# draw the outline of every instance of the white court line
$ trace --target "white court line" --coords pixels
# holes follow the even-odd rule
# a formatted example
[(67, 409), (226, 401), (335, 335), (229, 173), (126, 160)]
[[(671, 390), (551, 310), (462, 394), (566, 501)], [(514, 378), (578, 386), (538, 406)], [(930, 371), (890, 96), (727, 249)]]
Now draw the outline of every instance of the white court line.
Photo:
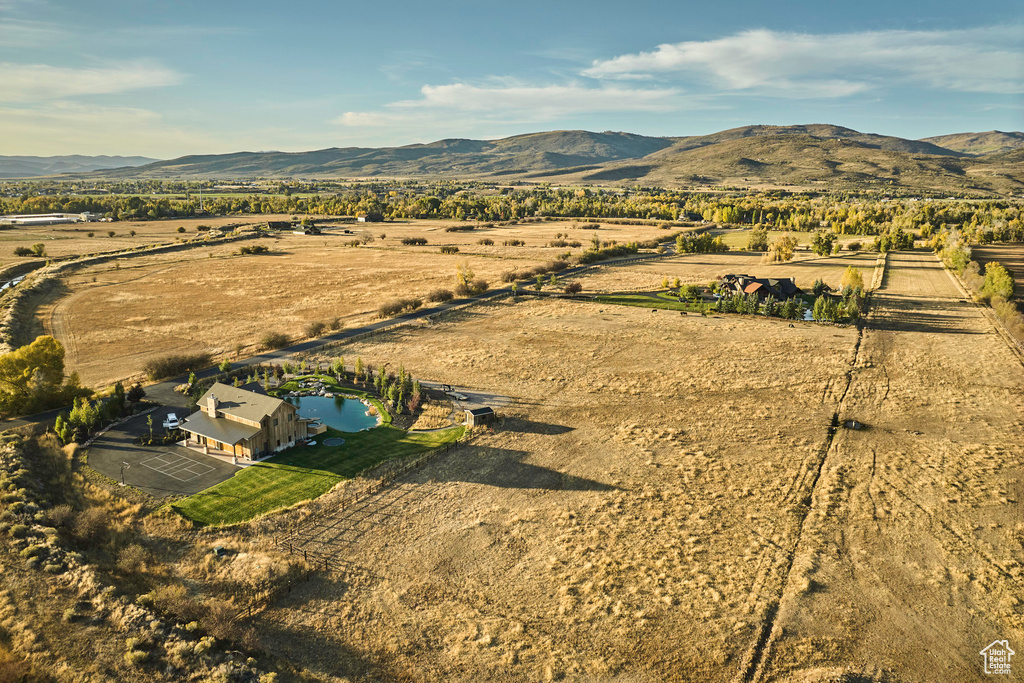
[[(148, 468), (182, 482), (186, 482), (215, 471), (213, 467), (184, 456), (167, 452), (146, 460), (140, 463)], [(177, 476), (186, 473), (192, 476)], [(153, 462), (160, 463), (154, 467)]]

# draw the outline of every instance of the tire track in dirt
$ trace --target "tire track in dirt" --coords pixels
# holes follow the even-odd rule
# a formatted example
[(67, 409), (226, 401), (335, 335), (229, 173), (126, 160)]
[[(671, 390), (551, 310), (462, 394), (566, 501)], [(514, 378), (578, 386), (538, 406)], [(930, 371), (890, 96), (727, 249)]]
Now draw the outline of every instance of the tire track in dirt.
[[(776, 596), (769, 600), (760, 621), (756, 639), (741, 664), (738, 680), (744, 683), (763, 679), (765, 663), (773, 641), (777, 636), (776, 621), (783, 598), (792, 579), (793, 565), (802, 541), (806, 523), (814, 508), (813, 503), (818, 485), (838, 428), (848, 392), (853, 380), (853, 371), (858, 365), (863, 338), (865, 320), (858, 324), (858, 333), (853, 347), (852, 359), (843, 379), (844, 385), (827, 431), (825, 441), (818, 453), (816, 460), (803, 466), (784, 497), (787, 502), (802, 510), (792, 548), (784, 552), (782, 577), (776, 589)], [(872, 282), (884, 282), (887, 259), (879, 259), (878, 266), (883, 272), (880, 276), (876, 270)], [(869, 292), (865, 305), (870, 314), (871, 307), (871, 293)], [(822, 396), (823, 400), (832, 387), (831, 381)], [(767, 583), (767, 577), (761, 583)]]

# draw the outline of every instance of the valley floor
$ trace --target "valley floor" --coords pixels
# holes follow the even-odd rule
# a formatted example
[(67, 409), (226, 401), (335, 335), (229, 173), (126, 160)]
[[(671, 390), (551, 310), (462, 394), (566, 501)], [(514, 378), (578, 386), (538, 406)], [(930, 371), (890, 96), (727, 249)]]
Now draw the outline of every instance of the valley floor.
[[(669, 312), (553, 300), (488, 304), (430, 325), (351, 344), (337, 352), (415, 368), (418, 375), (515, 398), (503, 422), (357, 506), (341, 509), (335, 491), (306, 508), (257, 523), (256, 529), (329, 557), (336, 571), (306, 584), (261, 617), (263, 646), (298, 662), (321, 680), (823, 681), (854, 672), (864, 680), (939, 681), (984, 679), (980, 650), (997, 638), (1023, 644), (1021, 476), (1024, 436), (1024, 369), (978, 308), (966, 301), (932, 254), (919, 252), (894, 253), (863, 330), (759, 318), (679, 316)], [(834, 429), (834, 419), (863, 422), (864, 430)]]

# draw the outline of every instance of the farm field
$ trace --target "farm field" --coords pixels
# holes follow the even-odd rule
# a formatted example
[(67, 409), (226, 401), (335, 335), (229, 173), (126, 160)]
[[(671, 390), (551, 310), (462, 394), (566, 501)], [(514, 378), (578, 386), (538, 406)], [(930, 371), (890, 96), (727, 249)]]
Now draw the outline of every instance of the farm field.
[[(372, 321), (380, 304), (399, 297), (423, 297), (436, 287), (453, 288), (457, 266), (467, 264), (478, 277), (498, 286), (503, 272), (549, 262), (569, 249), (545, 246), (559, 233), (601, 234), (602, 239), (624, 241), (665, 235), (665, 231), (653, 226), (610, 225), (597, 231), (573, 229), (571, 223), (548, 222), (451, 233), (443, 231), (452, 222), (428, 221), (373, 224), (374, 241), (357, 249), (346, 245), (354, 236), (334, 233), (316, 236), (286, 234), (260, 241), (271, 248), (269, 255), (237, 256), (238, 245), (225, 244), (162, 255), (143, 256), (81, 269), (64, 278), (68, 293), (38, 311), (40, 332), (52, 333), (66, 346), (68, 370), (78, 371), (85, 385), (99, 386), (127, 377), (138, 376), (147, 358), (168, 353), (204, 349), (222, 357), (233, 356), (239, 343), (251, 354), (264, 333), (276, 330), (300, 339), (308, 322), (338, 320), (345, 327)], [(403, 246), (400, 239), (410, 236), (427, 236), (427, 246)], [(504, 239), (525, 239), (526, 247), (502, 246)], [(441, 245), (460, 246), (458, 254), (439, 254)], [(475, 244), (485, 234), (497, 243), (492, 246)], [(386, 233), (386, 240), (380, 240), (378, 230)]]
[[(931, 253), (891, 253), (890, 268), (861, 338), (857, 330), (745, 317), (699, 317), (552, 300), (491, 304), (426, 328), (406, 328), (338, 351), (405, 365), (418, 375), (515, 397), (504, 422), (353, 510), (335, 511), (332, 494), (267, 526), (291, 528), (302, 547), (334, 556), (345, 575), (311, 582), (266, 614), (265, 646), (325, 677), (363, 671), (371, 679), (469, 681), (501, 669), (506, 680), (734, 681), (825, 681), (844, 675), (912, 681), (984, 680), (978, 652), (995, 638), (1021, 641), (1021, 495), (1024, 371), (978, 309), (965, 302)], [(863, 422), (868, 429), (829, 431), (833, 418)]]
[[(724, 243), (732, 249), (737, 250), (746, 249), (751, 229), (747, 228), (726, 228), (714, 228), (708, 231), (712, 235), (722, 237)], [(809, 231), (785, 230), (768, 230), (769, 242), (786, 233), (795, 238), (800, 246), (807, 247), (811, 244), (814, 233)], [(836, 240), (844, 246), (852, 242), (859, 242), (863, 245), (870, 245), (873, 240), (872, 236), (854, 235), (836, 235)]]
[[(343, 583), (312, 584), (268, 615), (279, 653), (292, 658), (315, 649), (325, 654), (308, 665), (323, 676), (344, 673), (334, 652), (375, 652), (381, 678), (417, 678), (417, 670), (445, 680), (470, 680), (500, 669), (512, 680), (629, 678), (623, 680), (680, 680), (682, 671), (695, 680), (727, 680), (734, 674), (757, 627), (761, 587), (776, 570), (770, 544), (786, 544), (796, 533), (795, 514), (779, 515), (797, 505), (799, 473), (824, 445), (835, 402), (835, 381), (852, 360), (856, 330), (737, 317), (696, 318), (623, 307), (605, 308), (585, 302), (531, 301), (490, 304), (448, 317), (428, 329), (401, 329), (375, 342), (349, 344), (337, 352), (405, 366), (419, 376), (516, 399), (504, 424), (421, 470), (351, 518), (341, 515), (310, 531), (309, 549), (334, 552), (348, 570)], [(333, 492), (312, 506), (330, 514)]]
[(803, 258), (804, 254), (790, 262), (762, 264), (760, 252), (727, 252), (719, 254), (690, 254), (671, 257), (648, 263), (640, 262), (626, 269), (598, 267), (578, 277), (585, 291), (619, 291), (660, 289), (666, 276), (670, 281), (678, 278), (684, 283), (704, 285), (728, 273), (740, 273), (758, 277), (795, 277), (797, 285), (806, 291), (810, 290), (815, 280), (820, 278), (833, 287), (838, 288), (843, 272), (850, 266), (860, 269), (866, 283), (870, 283), (878, 253), (849, 253), (826, 258), (810, 257)]
[[(48, 257), (73, 256), (122, 250), (145, 245), (173, 242), (179, 238), (193, 238), (200, 234), (195, 228), (202, 224), (215, 229), (230, 225), (254, 225), (272, 220), (289, 220), (290, 216), (267, 215), (263, 216), (233, 216), (180, 219), (168, 219), (156, 221), (139, 221), (79, 223), (33, 227), (16, 227), (0, 230), (0, 267), (28, 260), (14, 255), (16, 247), (29, 247), (38, 243), (45, 244), (45, 252)], [(186, 233), (178, 233), (178, 227), (185, 227)], [(116, 233), (114, 237), (108, 237), (109, 230)], [(95, 236), (89, 237), (90, 231)]]

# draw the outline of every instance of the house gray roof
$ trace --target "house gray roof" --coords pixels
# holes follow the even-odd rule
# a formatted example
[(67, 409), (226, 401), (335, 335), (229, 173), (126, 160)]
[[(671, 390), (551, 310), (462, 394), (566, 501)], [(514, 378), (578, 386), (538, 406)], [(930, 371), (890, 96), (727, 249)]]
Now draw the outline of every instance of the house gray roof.
[(208, 399), (211, 395), (216, 397), (218, 401), (218, 410), (226, 414), (254, 422), (258, 422), (263, 418), (273, 413), (284, 401), (279, 399), (217, 382), (198, 401), (198, 406), (205, 407)]
[(201, 411), (197, 411), (183, 420), (181, 426), (184, 431), (195, 433), (220, 442), (233, 445), (260, 432), (260, 428), (221, 418), (213, 419)]

